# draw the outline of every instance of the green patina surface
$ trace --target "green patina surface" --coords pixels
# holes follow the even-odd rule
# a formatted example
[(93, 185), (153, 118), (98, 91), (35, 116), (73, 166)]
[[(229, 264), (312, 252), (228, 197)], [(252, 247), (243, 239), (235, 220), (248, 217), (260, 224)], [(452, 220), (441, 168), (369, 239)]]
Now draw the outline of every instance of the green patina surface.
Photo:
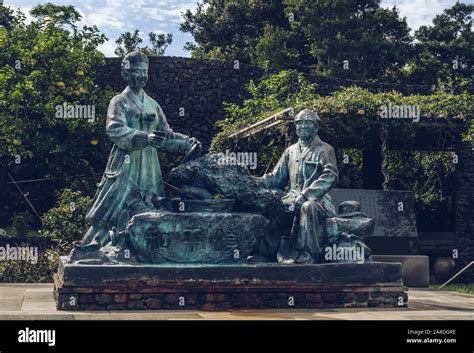
[[(252, 176), (246, 166), (236, 162), (236, 158), (219, 154), (200, 156), (201, 145), (196, 139), (174, 132), (169, 125), (159, 104), (144, 92), (148, 76), (148, 59), (142, 52), (133, 52), (126, 55), (122, 62), (122, 76), (127, 84), (125, 90), (111, 100), (108, 110), (106, 128), (107, 134), (114, 144), (103, 176), (86, 219), (92, 224), (81, 243), (75, 246), (68, 261), (85, 264), (124, 263), (209, 263), (278, 262), (286, 264), (307, 264), (337, 261), (361, 262), (370, 259), (370, 250), (363, 242), (363, 238), (373, 233), (374, 223), (360, 209), (360, 204), (354, 201), (342, 202), (337, 211), (329, 193), (338, 181), (338, 170), (333, 147), (321, 140), (318, 135), (321, 122), (317, 114), (307, 109), (301, 111), (294, 118), (299, 139), (297, 143), (287, 148), (272, 171), (260, 178)], [(158, 150), (186, 154), (179, 165), (169, 173), (169, 182), (181, 198), (169, 200), (165, 192)], [(362, 251), (357, 258), (340, 256), (337, 247)]]

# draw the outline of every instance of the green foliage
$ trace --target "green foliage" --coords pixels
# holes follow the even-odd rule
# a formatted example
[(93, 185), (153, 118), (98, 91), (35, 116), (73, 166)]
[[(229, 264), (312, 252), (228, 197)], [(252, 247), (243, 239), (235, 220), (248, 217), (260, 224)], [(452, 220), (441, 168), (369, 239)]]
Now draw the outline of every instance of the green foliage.
[[(20, 155), (22, 164), (29, 164), (32, 169), (30, 177), (51, 178), (55, 180), (54, 184), (41, 184), (42, 192), (53, 195), (55, 191), (67, 186), (78, 185), (89, 194), (95, 190), (96, 177), (93, 172), (98, 166), (102, 167), (110, 147), (109, 139), (105, 135), (104, 126), (107, 106), (114, 92), (99, 89), (95, 83), (95, 69), (105, 63), (103, 54), (97, 50), (97, 46), (105, 42), (106, 38), (95, 26), (78, 28), (75, 23), (80, 19), (80, 14), (72, 6), (58, 6), (47, 4), (32, 9), (33, 20), (27, 24), (24, 13), (19, 12), (13, 13), (6, 6), (0, 6), (0, 13), (4, 18), (8, 18), (9, 26), (0, 31), (0, 139), (0, 168), (12, 166), (15, 159)], [(86, 105), (95, 107), (95, 119), (65, 119), (56, 117), (58, 107), (65, 105)], [(31, 185), (28, 190), (32, 193), (41, 186)]]
[(192, 57), (204, 59), (239, 60), (244, 63), (250, 63), (260, 37), (263, 33), (265, 25), (270, 24), (280, 27), (288, 26), (284, 11), (284, 6), (281, 0), (260, 1), (254, 0), (205, 0), (199, 3), (195, 11), (187, 10), (183, 15), (185, 21), (181, 25), (181, 31), (190, 33), (194, 38), (194, 42), (187, 42), (185, 49), (192, 51)]
[(265, 68), (277, 70), (290, 69), (296, 69), (302, 65), (312, 65), (310, 54), (306, 53), (302, 53), (299, 48), (304, 47), (305, 37), (299, 32), (268, 24), (264, 27), (264, 31), (255, 48), (255, 52), (252, 56), (252, 63)]
[(0, 281), (7, 283), (49, 283), (53, 282), (53, 274), (57, 269), (59, 258), (59, 253), (53, 249), (48, 249), (43, 251), (38, 251), (38, 262), (34, 264), (28, 261), (19, 261), (9, 260), (0, 262)]
[[(316, 74), (362, 80), (407, 82), (431, 85), (441, 83), (453, 87), (467, 88), (472, 86), (474, 63), (474, 35), (472, 29), (472, 14), (474, 5), (458, 3), (435, 18), (431, 26), (422, 26), (412, 36), (405, 18), (401, 18), (396, 7), (389, 9), (381, 7), (381, 0), (352, 0), (344, 1), (322, 0), (277, 0), (267, 1), (245, 0), (205, 0), (193, 11), (188, 10), (183, 14), (184, 20), (180, 30), (190, 33), (195, 41), (186, 45), (194, 58), (239, 61), (277, 70), (290, 69), (302, 69)], [(453, 60), (457, 60), (459, 68), (453, 69)], [(343, 67), (346, 59), (349, 67)]]
[(3, 234), (7, 237), (12, 237), (16, 236), (16, 229), (12, 226), (10, 227), (4, 227), (0, 228), (5, 232), (1, 232), (0, 235)]
[(252, 79), (247, 86), (247, 90), (252, 98), (248, 99), (240, 106), (234, 103), (230, 104), (225, 104), (228, 115), (225, 119), (217, 122), (216, 124), (222, 131), (216, 135), (211, 144), (210, 150), (215, 152), (228, 135), (242, 128), (265, 118), (276, 112), (289, 107), (301, 106), (315, 96), (316, 85), (312, 84), (305, 80), (304, 75), (293, 70), (288, 71), (282, 71), (277, 74), (271, 74), (264, 77), (256, 84)]
[(435, 17), (431, 26), (421, 26), (414, 35), (417, 41), (416, 48), (416, 55), (407, 67), (405, 72), (412, 82), (436, 85), (442, 84), (451, 87), (472, 87), (474, 71), (474, 37), (472, 16), (474, 5), (457, 2), (452, 8), (447, 9), (441, 14)]
[[(252, 140), (253, 144), (245, 146), (243, 149), (246, 151), (250, 151), (255, 150), (258, 156), (258, 162), (255, 170), (250, 170), (250, 172), (255, 175), (262, 175), (263, 173), (270, 172), (281, 156), (284, 151), (285, 147), (284, 141), (281, 138), (281, 136), (276, 136), (276, 134), (268, 134), (271, 136), (263, 136), (253, 141)], [(233, 150), (232, 146), (227, 146), (232, 150)]]
[(170, 33), (165, 34), (163, 33), (158, 34), (151, 32), (150, 32), (148, 36), (149, 36), (149, 40), (151, 44), (151, 48), (145, 47), (144, 51), (147, 55), (154, 56), (159, 56), (164, 55), (164, 53), (167, 47), (171, 44), (173, 39), (173, 35)]
[[(409, 95), (405, 96), (395, 91), (390, 92), (372, 93), (366, 89), (354, 86), (341, 89), (327, 96), (321, 96), (315, 92), (316, 86), (305, 79), (303, 74), (292, 70), (264, 76), (258, 83), (251, 81), (246, 89), (251, 97), (245, 100), (242, 105), (232, 104), (225, 105), (229, 116), (215, 124), (222, 129), (211, 142), (211, 151), (223, 150), (227, 136), (251, 124), (259, 121), (282, 109), (293, 107), (296, 112), (304, 108), (309, 108), (318, 112), (324, 123), (322, 129), (332, 136), (347, 135), (363, 136), (376, 125), (375, 121), (380, 122), (379, 113), (381, 106), (390, 104), (395, 105), (420, 105), (420, 116), (435, 118), (455, 118), (463, 120), (469, 119), (474, 106), (474, 99), (472, 94), (465, 92), (456, 95), (445, 91), (440, 91), (430, 95)], [(408, 139), (412, 137), (414, 125), (406, 123), (405, 119), (384, 119), (383, 123), (395, 130), (399, 134), (405, 133)]]
[[(192, 51), (192, 57), (227, 60), (238, 60), (276, 69), (287, 69), (299, 67), (309, 67), (314, 73), (351, 78), (368, 79), (393, 78), (410, 56), (411, 48), (411, 39), (406, 21), (400, 18), (397, 10), (380, 8), (380, 0), (355, 0), (340, 2), (328, 0), (244, 1), (228, 0), (224, 1), (208, 0), (198, 6), (194, 12), (189, 10), (183, 15), (185, 20), (180, 29), (194, 36), (194, 43), (188, 43), (187, 49)], [(350, 60), (350, 70), (343, 69), (344, 60)]]
[[(295, 14), (295, 19), (292, 24), (292, 31), (301, 32), (306, 41), (307, 45), (299, 50), (307, 50), (313, 59), (315, 67), (314, 72), (326, 75), (356, 79), (394, 79), (398, 71), (410, 57), (411, 45), (411, 39), (405, 18), (400, 18), (397, 9), (385, 9), (380, 6), (380, 0), (355, 0), (340, 2), (328, 0), (317, 1), (285, 0), (287, 13)], [(349, 68), (343, 68), (344, 60), (348, 60)]]
[(411, 190), (414, 194), (417, 217), (417, 226), (420, 231), (449, 231), (454, 229), (454, 210), (455, 176), (454, 152), (397, 151), (389, 151), (388, 157), (388, 171), (390, 176), (389, 189), (400, 190)]
[(119, 45), (118, 46), (114, 53), (120, 57), (124, 57), (128, 53), (135, 51), (140, 50), (149, 56), (159, 56), (163, 55), (166, 49), (172, 42), (173, 36), (171, 33), (163, 34), (158, 34), (151, 32), (148, 34), (148, 38), (151, 45), (151, 47), (147, 46), (141, 46), (142, 41), (144, 40), (140, 37), (138, 29), (132, 33), (127, 31), (121, 34), (115, 43)]
[(58, 244), (58, 250), (63, 254), (67, 254), (72, 248), (73, 241), (81, 240), (89, 227), (85, 217), (92, 204), (91, 197), (83, 196), (80, 191), (75, 192), (66, 188), (59, 196), (56, 206), (43, 215), (42, 219), (43, 223), (42, 234), (55, 240)]
[(0, 30), (2, 30), (1, 34), (5, 35), (6, 31), (4, 30), (10, 28), (15, 21), (14, 11), (12, 9), (4, 7), (5, 6), (0, 5)]
[(474, 119), (469, 121), (469, 127), (468, 131), (464, 134), (463, 135), (463, 140), (466, 141), (470, 142), (470, 143), (474, 148)]
[(33, 217), (31, 213), (27, 211), (23, 212), (20, 212), (15, 214), (12, 219), (12, 224), (14, 227), (21, 226), (31, 226), (33, 222)]
[(60, 6), (50, 3), (40, 4), (38, 5), (30, 11), (31, 15), (36, 18), (43, 22), (47, 22), (49, 21), (62, 24), (68, 24), (74, 26), (74, 23), (78, 22), (82, 17), (78, 11), (72, 6)]
[(339, 178), (338, 187), (345, 188), (356, 188), (354, 189), (362, 188), (363, 183), (362, 176), (362, 151), (357, 149), (343, 148), (339, 148), (335, 150), (338, 163)]

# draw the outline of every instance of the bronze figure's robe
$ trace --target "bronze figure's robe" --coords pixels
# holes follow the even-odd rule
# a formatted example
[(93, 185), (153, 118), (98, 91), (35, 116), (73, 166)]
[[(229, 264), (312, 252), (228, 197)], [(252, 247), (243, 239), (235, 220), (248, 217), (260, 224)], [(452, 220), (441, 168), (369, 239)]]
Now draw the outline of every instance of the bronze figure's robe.
[(298, 142), (287, 148), (271, 173), (264, 175), (261, 179), (268, 188), (283, 190), (287, 185), (290, 189), (281, 199), (287, 210), (301, 193), (308, 200), (303, 203), (299, 216), (299, 223), (296, 250), (305, 251), (311, 254), (321, 254), (324, 241), (324, 218), (336, 216), (336, 211), (328, 192), (338, 182), (338, 172), (335, 154), (333, 147), (322, 141), (317, 134), (305, 149)]
[(119, 230), (123, 230), (129, 220), (134, 214), (153, 208), (152, 199), (165, 196), (160, 164), (157, 149), (148, 144), (148, 135), (154, 130), (164, 131), (168, 134), (163, 147), (164, 150), (174, 152), (187, 152), (191, 145), (189, 137), (172, 131), (159, 104), (145, 93), (141, 102), (133, 96), (130, 89), (126, 88), (123, 92), (112, 99), (108, 108), (106, 128), (107, 133), (114, 145), (111, 151), (105, 171), (93, 201), (93, 205), (87, 215), (87, 219), (95, 226), (104, 229), (115, 227)]

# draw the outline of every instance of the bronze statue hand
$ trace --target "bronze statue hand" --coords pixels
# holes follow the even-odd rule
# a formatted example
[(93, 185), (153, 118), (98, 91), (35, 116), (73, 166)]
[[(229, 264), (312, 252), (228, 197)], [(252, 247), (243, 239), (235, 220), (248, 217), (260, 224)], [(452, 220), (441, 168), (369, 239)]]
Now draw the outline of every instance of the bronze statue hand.
[(166, 139), (167, 133), (162, 131), (156, 131), (156, 130), (152, 132), (154, 133), (149, 134), (148, 137), (148, 141), (150, 145), (157, 148), (161, 148), (163, 145)]
[(296, 199), (294, 202), (293, 207), (292, 207), (294, 212), (298, 214), (299, 213), (304, 202), (308, 200), (307, 199), (304, 195), (300, 194)]

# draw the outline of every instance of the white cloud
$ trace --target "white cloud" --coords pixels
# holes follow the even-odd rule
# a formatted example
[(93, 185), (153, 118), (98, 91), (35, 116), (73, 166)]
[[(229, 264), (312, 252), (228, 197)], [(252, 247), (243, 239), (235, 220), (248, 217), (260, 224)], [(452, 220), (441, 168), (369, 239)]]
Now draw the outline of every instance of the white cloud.
[(453, 6), (457, 2), (453, 0), (383, 0), (381, 4), (383, 7), (390, 8), (396, 6), (399, 10), (401, 17), (406, 17), (409, 26), (413, 31), (424, 25), (430, 25), (435, 16), (441, 14), (445, 9)]
[(109, 27), (120, 30), (124, 29), (123, 28), (123, 22), (116, 17), (109, 13), (94, 11), (94, 12), (86, 14), (83, 18), (81, 22), (90, 26), (95, 25), (100, 28)]
[(113, 40), (109, 40), (103, 44), (98, 46), (98, 50), (102, 52), (106, 57), (112, 57), (117, 56), (114, 52), (116, 48), (116, 45)]
[(166, 34), (166, 33), (165, 31), (160, 29), (157, 29), (153, 31), (152, 32), (158, 35), (159, 34)]

